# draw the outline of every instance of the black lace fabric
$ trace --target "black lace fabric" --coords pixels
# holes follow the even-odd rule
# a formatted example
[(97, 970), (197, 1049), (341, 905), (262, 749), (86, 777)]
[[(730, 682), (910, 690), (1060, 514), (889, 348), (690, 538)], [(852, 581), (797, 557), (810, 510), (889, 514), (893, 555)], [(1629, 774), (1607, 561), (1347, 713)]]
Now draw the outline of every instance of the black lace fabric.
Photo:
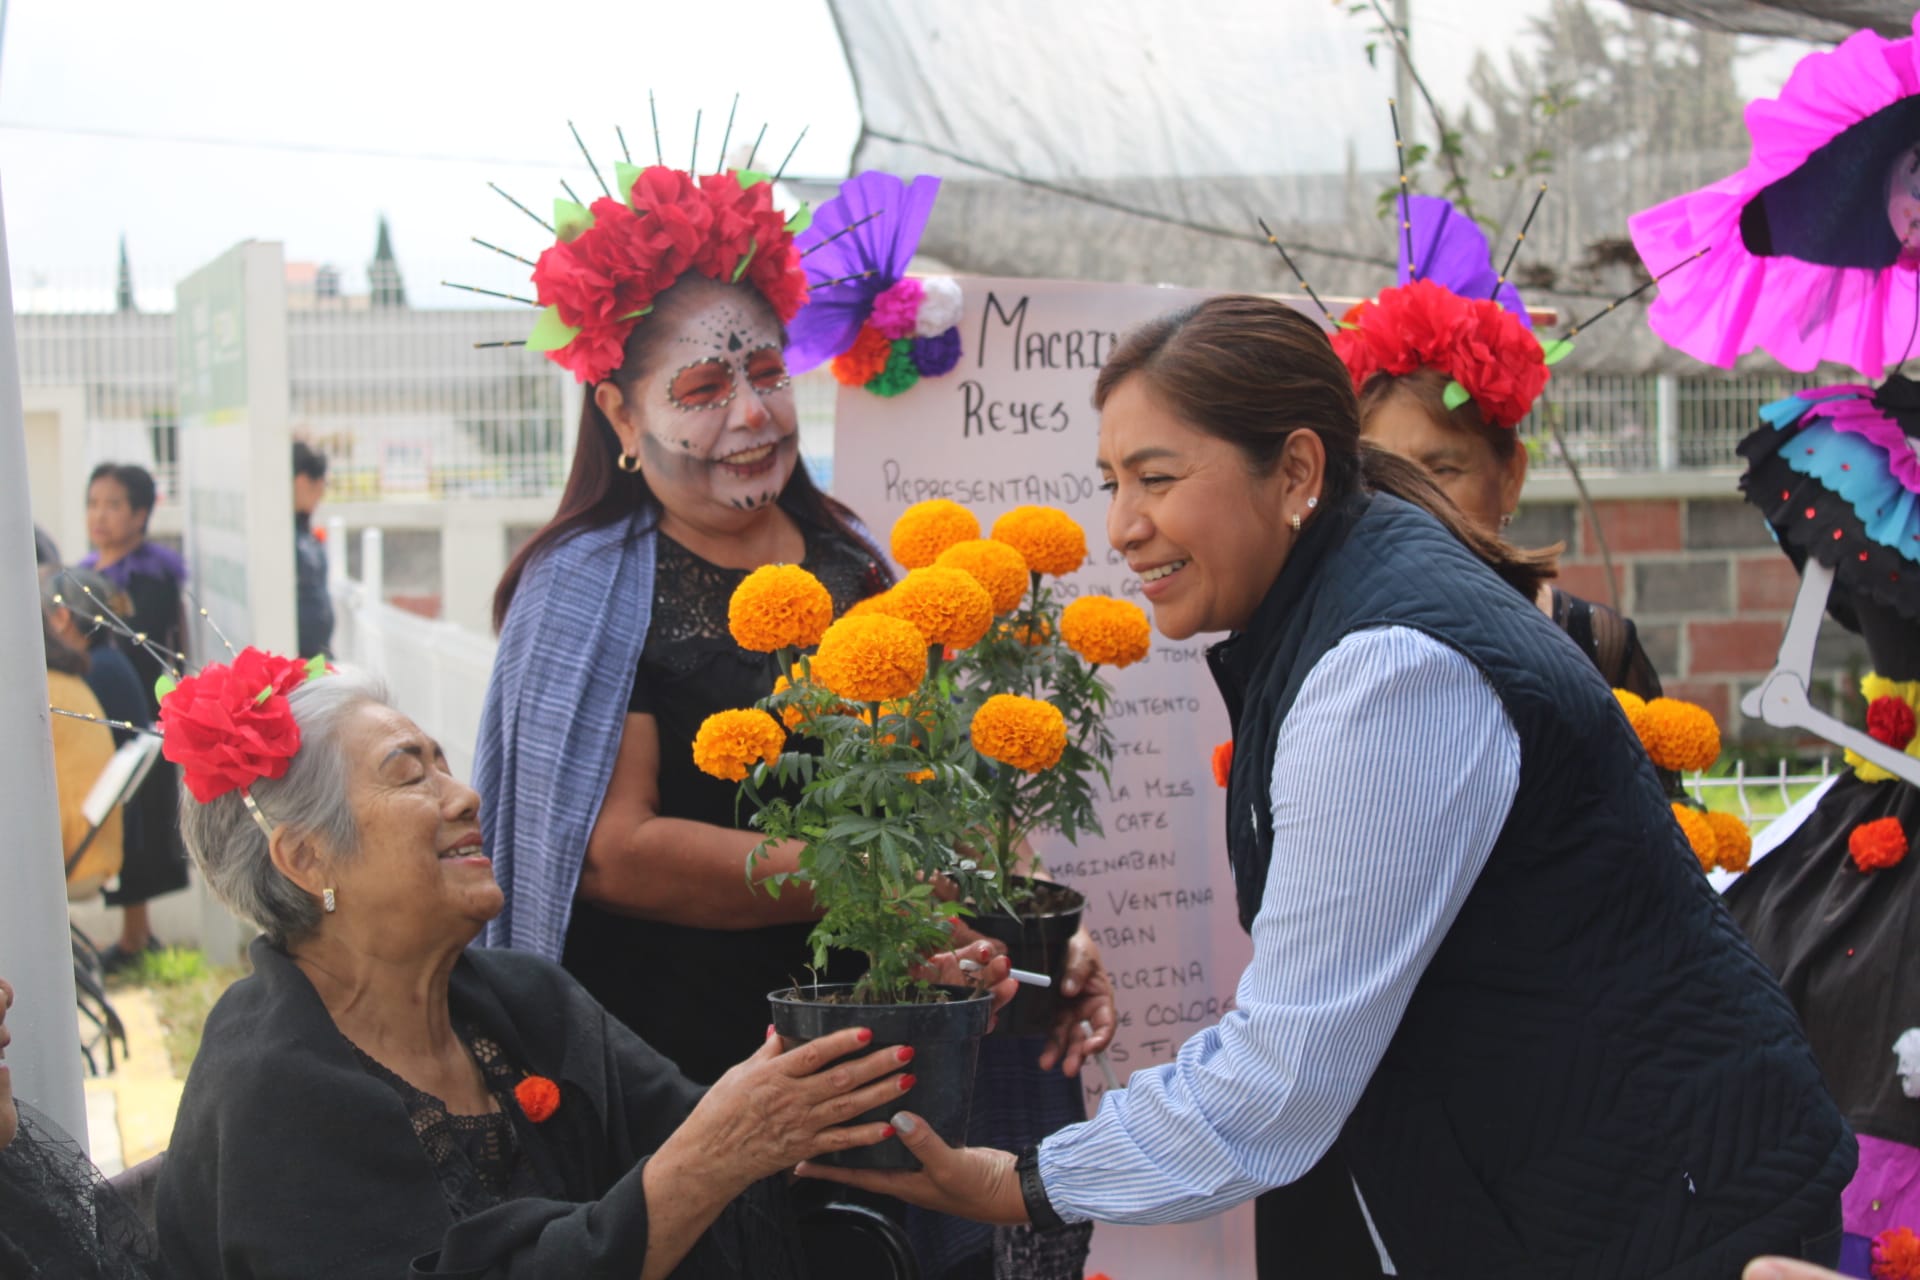
[(0, 1152), (0, 1278), (7, 1280), (148, 1280), (166, 1276), (151, 1229), (103, 1177), (76, 1143), (39, 1112), (21, 1102), (19, 1128), (13, 1142)]
[(497, 1043), (468, 1029), (459, 1036), (479, 1068), (497, 1109), (481, 1115), (451, 1113), (442, 1100), (418, 1089), (355, 1046), (354, 1051), (366, 1070), (393, 1088), (406, 1106), (413, 1131), (432, 1165), (450, 1213), (456, 1222), (512, 1199), (544, 1194), (532, 1161), (524, 1159), (519, 1134), (513, 1122), (514, 1088), (526, 1074), (507, 1060)]

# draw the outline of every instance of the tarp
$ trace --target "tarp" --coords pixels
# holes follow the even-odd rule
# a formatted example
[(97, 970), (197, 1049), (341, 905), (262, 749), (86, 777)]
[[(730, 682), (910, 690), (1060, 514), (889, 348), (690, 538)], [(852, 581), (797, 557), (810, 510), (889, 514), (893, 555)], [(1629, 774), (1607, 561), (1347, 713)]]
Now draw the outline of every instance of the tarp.
[(1713, 30), (1816, 41), (1838, 41), (1857, 29), (1870, 28), (1892, 38), (1908, 34), (1914, 6), (1906, 0), (1624, 0), (1635, 7), (1676, 18)]

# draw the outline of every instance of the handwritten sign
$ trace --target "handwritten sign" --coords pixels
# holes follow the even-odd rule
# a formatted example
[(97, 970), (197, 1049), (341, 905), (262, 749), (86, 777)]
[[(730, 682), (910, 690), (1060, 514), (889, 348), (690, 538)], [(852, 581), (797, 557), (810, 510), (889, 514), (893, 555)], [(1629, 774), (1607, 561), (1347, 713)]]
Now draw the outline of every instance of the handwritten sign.
[[(882, 534), (909, 504), (948, 497), (975, 510), (985, 530), (1000, 513), (1022, 504), (1056, 505), (1074, 517), (1089, 535), (1090, 563), (1057, 585), (1062, 598), (1098, 593), (1138, 600), (1140, 584), (1106, 542), (1106, 508), (1095, 463), (1098, 420), (1090, 399), (1098, 371), (1131, 326), (1205, 298), (1203, 293), (1177, 288), (965, 277), (964, 352), (958, 368), (888, 400), (857, 388), (841, 389), (836, 418), (835, 493)], [(1122, 1082), (1135, 1069), (1171, 1061), (1183, 1041), (1227, 1012), (1251, 950), (1236, 916), (1224, 836), (1223, 795), (1211, 779), (1210, 753), (1229, 734), (1225, 713), (1204, 661), (1205, 636), (1174, 643), (1157, 635), (1147, 661), (1107, 675), (1115, 692), (1109, 718), (1118, 753), (1099, 810), (1105, 834), (1070, 845), (1053, 836), (1035, 840), (1051, 875), (1087, 894), (1086, 919), (1115, 978), (1120, 1027), (1108, 1057)], [(1253, 1273), (1251, 1211), (1243, 1208), (1223, 1217), (1179, 1227), (1097, 1228), (1090, 1267), (1120, 1280), (1182, 1280), (1189, 1276), (1250, 1277)], [(1091, 1112), (1105, 1089), (1096, 1069), (1083, 1071)]]

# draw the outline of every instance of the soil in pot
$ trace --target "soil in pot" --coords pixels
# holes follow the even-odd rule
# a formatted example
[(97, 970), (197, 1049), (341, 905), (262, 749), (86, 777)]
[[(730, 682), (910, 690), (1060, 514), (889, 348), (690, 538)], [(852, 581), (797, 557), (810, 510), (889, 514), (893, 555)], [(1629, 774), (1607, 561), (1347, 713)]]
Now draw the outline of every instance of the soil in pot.
[(1043, 1036), (1050, 1033), (1057, 1006), (1057, 992), (1065, 971), (1068, 942), (1080, 927), (1086, 898), (1081, 893), (1057, 882), (1011, 877), (1010, 887), (1016, 891), (1030, 887), (1033, 894), (1020, 903), (1018, 916), (1010, 915), (1003, 909), (981, 908), (964, 922), (976, 931), (1006, 945), (1013, 967), (1049, 974), (1055, 985), (1045, 989), (1022, 984), (1013, 1000), (1000, 1012), (992, 1035)]
[[(908, 1044), (915, 1050), (908, 1070), (917, 1078), (914, 1088), (897, 1102), (871, 1110), (848, 1123), (888, 1122), (895, 1111), (905, 1108), (926, 1119), (949, 1144), (964, 1145), (971, 1100), (978, 1045), (991, 1016), (991, 995), (961, 987), (939, 987), (949, 998), (936, 1003), (873, 1005), (850, 1001), (851, 983), (790, 987), (769, 994), (774, 1027), (790, 1047), (848, 1027), (863, 1026), (873, 1031), (873, 1041), (862, 1052)], [(895, 1138), (877, 1144), (824, 1155), (818, 1161), (846, 1168), (917, 1170), (920, 1162)]]

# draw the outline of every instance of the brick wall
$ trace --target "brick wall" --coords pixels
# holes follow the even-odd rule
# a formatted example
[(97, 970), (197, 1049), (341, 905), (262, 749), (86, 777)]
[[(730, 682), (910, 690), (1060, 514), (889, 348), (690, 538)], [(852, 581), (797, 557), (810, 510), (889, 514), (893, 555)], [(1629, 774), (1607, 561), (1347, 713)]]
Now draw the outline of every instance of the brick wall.
[[(1739, 713), (1738, 701), (1772, 667), (1799, 579), (1756, 511), (1737, 496), (1732, 478), (1701, 476), (1692, 486), (1707, 492), (1684, 493), (1685, 483), (1633, 486), (1631, 477), (1595, 482), (1595, 515), (1611, 559), (1619, 606), (1634, 622), (1668, 694), (1701, 704), (1716, 717), (1726, 738), (1754, 747), (1793, 745), (1776, 731)], [(1560, 585), (1577, 596), (1612, 604), (1599, 541), (1563, 479), (1544, 477), (1530, 487), (1508, 535), (1521, 546), (1565, 545)], [(1856, 680), (1869, 663), (1859, 639), (1827, 620), (1817, 644), (1814, 701), (1853, 723), (1861, 722)], [(1633, 487), (1683, 489), (1644, 496), (1608, 496)]]

